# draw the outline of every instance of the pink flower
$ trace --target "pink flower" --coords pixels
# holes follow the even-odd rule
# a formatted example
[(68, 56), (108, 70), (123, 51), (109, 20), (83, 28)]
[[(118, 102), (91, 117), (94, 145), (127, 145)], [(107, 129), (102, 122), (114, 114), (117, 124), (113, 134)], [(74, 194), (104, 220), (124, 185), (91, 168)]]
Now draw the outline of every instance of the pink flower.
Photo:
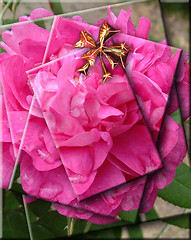
[[(55, 206), (60, 213), (68, 216), (87, 219), (92, 222), (104, 224), (113, 221), (115, 216), (122, 210), (133, 210), (138, 208), (146, 179), (142, 178), (112, 190), (80, 203), (77, 199), (82, 199), (110, 188), (157, 169), (161, 166), (159, 158), (149, 135), (143, 119), (123, 69), (118, 65), (113, 71), (107, 63), (106, 64), (114, 78), (102, 85), (100, 81), (102, 74), (99, 58), (86, 77), (75, 72), (84, 63), (81, 57), (83, 50), (72, 47), (79, 39), (79, 32), (86, 29), (97, 42), (102, 19), (96, 25), (89, 25), (80, 16), (76, 16), (72, 19), (56, 18), (51, 40), (48, 31), (28, 22), (14, 25), (11, 31), (5, 31), (2, 36), (5, 43), (1, 42), (0, 44), (7, 52), (0, 55), (1, 69), (2, 75), (7, 80), (3, 81), (4, 93), (9, 103), (10, 125), (14, 137), (13, 140), (14, 146), (18, 149), (32, 100), (33, 93), (29, 84), (31, 81), (38, 101), (34, 102), (26, 136), (23, 146), (23, 151), (27, 153), (21, 164), (21, 177), (23, 189), (30, 195), (55, 202)], [(170, 47), (144, 41), (148, 37), (150, 26), (150, 21), (144, 18), (140, 19), (137, 31), (129, 18), (131, 11), (121, 11), (117, 18), (108, 8), (107, 22), (114, 27), (122, 32), (114, 37), (106, 44), (126, 42), (134, 49), (128, 58), (127, 65), (128, 76), (131, 81), (152, 135), (157, 138), (171, 85), (174, 71), (179, 53), (172, 58)], [(165, 128), (163, 137), (159, 145), (165, 167), (149, 178), (143, 200), (142, 211), (148, 211), (154, 203), (158, 189), (163, 188), (172, 181), (177, 166), (181, 163), (186, 151), (181, 127), (168, 116), (165, 121)], [(45, 9), (35, 9), (29, 17), (21, 17), (19, 21), (24, 21), (37, 18), (51, 16)], [(53, 60), (57, 61), (42, 68), (38, 66), (43, 62), (47, 63)], [(44, 121), (38, 102), (43, 112), (46, 122)], [(100, 219), (99, 213), (108, 217)], [(50, 44), (47, 52), (45, 51), (47, 43)], [(171, 139), (167, 138), (167, 133), (171, 135)], [(144, 38), (134, 38), (128, 35)], [(37, 70), (31, 71), (35, 66)], [(188, 76), (184, 73), (184, 79)], [(181, 149), (180, 154), (176, 153)]]
[[(51, 73), (44, 70), (39, 71), (33, 81), (34, 91), (56, 145), (59, 151), (62, 161), (76, 194), (79, 195), (84, 195), (79, 198), (84, 198), (125, 182), (125, 178), (130, 179), (143, 175), (160, 167), (160, 161), (141, 115), (139, 108), (123, 71), (119, 74), (114, 75), (116, 71), (113, 71), (113, 78), (103, 85), (100, 81), (100, 74), (95, 72), (96, 66), (86, 78), (82, 75), (76, 75), (76, 66), (80, 65), (82, 60), (73, 56), (64, 59), (56, 77)], [(112, 181), (106, 181), (105, 177), (99, 174), (99, 171), (108, 172), (108, 176), (115, 175)], [(100, 63), (97, 61), (97, 68), (100, 69)], [(79, 78), (77, 83), (74, 78)], [(128, 175), (124, 175), (125, 171)]]
[(11, 141), (11, 138), (9, 126), (7, 116), (4, 102), (3, 95), (0, 95), (0, 103), (2, 122), (2, 131), (0, 131), (0, 135), (1, 153), (1, 161), (0, 180), (0, 187), (3, 188), (8, 188), (12, 173), (14, 165), (15, 159), (13, 147), (13, 145)]
[[(188, 118), (190, 114), (189, 113), (189, 71), (188, 54), (184, 53), (182, 53), (178, 67), (177, 71), (176, 80), (176, 85), (178, 97), (179, 99), (182, 116), (184, 121)], [(170, 114), (177, 110), (179, 107), (178, 98), (177, 100), (175, 88), (173, 88), (173, 94), (172, 92), (173, 99), (170, 106), (169, 105), (168, 114)]]

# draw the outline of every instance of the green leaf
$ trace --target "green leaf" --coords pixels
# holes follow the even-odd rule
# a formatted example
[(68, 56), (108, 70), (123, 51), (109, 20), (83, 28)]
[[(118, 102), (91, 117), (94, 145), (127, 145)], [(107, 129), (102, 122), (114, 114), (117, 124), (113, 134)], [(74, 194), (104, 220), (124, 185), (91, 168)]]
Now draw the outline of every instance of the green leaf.
[(179, 109), (170, 115), (173, 120), (177, 123), (180, 124), (182, 124), (182, 119), (180, 109)]
[(23, 205), (23, 200), (22, 195), (16, 192), (12, 192), (15, 198), (18, 202), (19, 203)]
[(149, 221), (159, 219), (159, 217), (155, 209), (154, 210), (154, 206), (151, 210), (146, 213), (145, 214), (146, 220)]
[(17, 238), (21, 239), (24, 238), (29, 239), (29, 236), (27, 223), (24, 210), (22, 209), (16, 209), (18, 210), (13, 210), (5, 211), (3, 215), (3, 237), (6, 238)]
[[(8, 0), (3, 0), (3, 4), (8, 6), (6, 7), (9, 8), (12, 12), (12, 8), (13, 2)], [(1, 4), (2, 4), (2, 3), (1, 2)]]
[(119, 217), (123, 220), (129, 223), (135, 223), (137, 216), (138, 212), (138, 208), (137, 210), (127, 211), (122, 211), (119, 213)]
[(11, 210), (19, 208), (19, 204), (20, 205), (16, 198), (15, 199), (14, 193), (10, 191), (6, 191), (5, 193), (4, 204), (4, 210)]
[[(7, 52), (1, 47), (0, 48), (0, 54), (3, 52)], [(0, 36), (0, 41), (3, 41), (1, 34)]]
[(26, 206), (27, 210), (25, 211), (27, 211), (30, 223), (31, 224), (36, 221), (37, 221), (38, 217), (28, 208), (27, 203)]
[(130, 239), (142, 239), (143, 237), (141, 229), (139, 225), (129, 225), (128, 227), (127, 225), (127, 229), (129, 234)]
[(14, 178), (16, 181), (20, 176), (20, 164), (18, 164), (16, 168), (16, 170)]
[(25, 194), (26, 196), (26, 193), (23, 189), (21, 184), (16, 182), (17, 181), (14, 181), (12, 186), (10, 190), (13, 191), (17, 192), (21, 194)]
[(39, 217), (42, 216), (47, 213), (51, 206), (51, 202), (45, 201), (39, 199), (30, 203), (28, 203), (27, 207), (37, 216)]
[(33, 22), (35, 23), (35, 24), (42, 28), (46, 29), (45, 22), (44, 20), (35, 19), (37, 20)]
[(165, 188), (158, 191), (158, 196), (167, 201), (177, 206), (184, 208), (191, 208), (191, 169), (184, 163), (181, 164), (181, 165), (177, 167), (175, 177), (171, 184), (169, 185)]
[(78, 234), (84, 232), (85, 228), (87, 224), (87, 221), (80, 219), (75, 219), (74, 227), (73, 234)]
[(5, 19), (2, 21), (3, 25), (5, 25), (15, 23), (19, 21), (19, 19)]
[(56, 237), (54, 233), (46, 227), (41, 224), (37, 222), (31, 225), (33, 238), (34, 240), (49, 239), (54, 239)]
[(49, 3), (52, 10), (55, 16), (56, 15), (64, 13), (63, 12), (61, 4), (59, 0), (49, 0)]
[(66, 230), (67, 222), (67, 218), (64, 216), (60, 214), (56, 211), (49, 211), (41, 217), (40, 218), (38, 221), (38, 223), (44, 226), (48, 229), (54, 232), (55, 236), (58, 237), (66, 236), (67, 234), (67, 228)]
[(75, 240), (76, 238), (79, 239), (121, 239), (122, 229), (120, 228), (113, 228), (115, 229), (110, 229), (102, 231), (93, 232), (81, 235), (75, 236), (74, 235)]
[(177, 216), (161, 220), (169, 224), (177, 226), (181, 228), (189, 229), (190, 228), (190, 224), (191, 216), (190, 214), (184, 214), (186, 215)]
[(111, 229), (109, 228), (119, 227), (126, 226), (125, 222), (121, 221), (118, 222), (104, 225), (101, 225), (91, 224), (90, 231), (95, 231), (100, 230)]

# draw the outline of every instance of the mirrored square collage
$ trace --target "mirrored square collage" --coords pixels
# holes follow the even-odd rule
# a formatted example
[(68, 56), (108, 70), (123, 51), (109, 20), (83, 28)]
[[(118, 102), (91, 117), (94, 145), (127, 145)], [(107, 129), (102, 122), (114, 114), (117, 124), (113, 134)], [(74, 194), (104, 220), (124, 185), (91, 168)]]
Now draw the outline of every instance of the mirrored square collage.
[(45, 0), (41, 2), (33, 1), (9, 1), (2, 1), (0, 12), (0, 69), (1, 103), (1, 157), (0, 168), (1, 202), (0, 233), (2, 239), (64, 239), (70, 237), (81, 239), (146, 239), (173, 238), (190, 239), (191, 179), (189, 150), (190, 142), (190, 112), (188, 30), (188, 3), (171, 3), (167, 1), (84, 1)]

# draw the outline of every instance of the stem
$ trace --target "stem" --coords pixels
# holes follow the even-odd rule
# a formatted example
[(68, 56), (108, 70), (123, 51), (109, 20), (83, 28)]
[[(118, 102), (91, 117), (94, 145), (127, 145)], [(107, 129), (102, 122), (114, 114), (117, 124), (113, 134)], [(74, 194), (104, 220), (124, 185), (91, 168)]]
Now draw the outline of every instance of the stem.
[(13, 8), (12, 6), (13, 19), (15, 19), (16, 11), (17, 6), (19, 1), (17, 0), (13, 0)]
[(87, 233), (89, 230), (91, 226), (91, 223), (87, 221), (86, 228), (85, 226), (84, 233)]
[(13, 0), (8, 0), (7, 4), (5, 6), (0, 13), (0, 25), (2, 25), (2, 19), (4, 15), (9, 7), (12, 1)]
[(62, 6), (59, 0), (50, 0), (48, 1), (52, 11), (53, 11), (54, 15), (63, 14)]
[(156, 238), (157, 239), (161, 238), (162, 234), (167, 231), (170, 227), (168, 223), (166, 224), (165, 225), (161, 231)]
[(74, 224), (76, 219), (74, 218), (67, 218), (68, 228), (67, 230), (68, 236), (71, 236), (73, 232), (74, 228)]

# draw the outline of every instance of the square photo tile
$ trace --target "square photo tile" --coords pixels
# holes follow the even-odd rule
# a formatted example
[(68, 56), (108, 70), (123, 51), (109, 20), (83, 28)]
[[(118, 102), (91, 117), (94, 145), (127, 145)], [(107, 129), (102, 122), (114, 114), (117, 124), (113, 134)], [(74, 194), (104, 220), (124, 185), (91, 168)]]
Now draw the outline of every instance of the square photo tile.
[[(23, 22), (13, 26), (11, 31), (1, 34), (5, 43), (1, 43), (1, 47), (9, 54), (3, 53), (0, 59), (2, 67), (1, 75), (12, 140), (12, 155), (16, 163), (10, 185), (13, 191), (19, 191), (48, 201), (37, 200), (28, 198), (25, 202), (29, 213), (29, 217), (35, 233), (35, 239), (43, 238), (43, 232), (39, 233), (44, 221), (47, 225), (49, 237), (63, 236), (102, 229), (98, 224), (109, 224), (102, 227), (113, 227), (109, 223), (120, 219), (129, 222), (151, 220), (187, 212), (190, 207), (189, 202), (185, 200), (180, 206), (175, 200), (175, 205), (182, 207), (177, 213), (174, 206), (168, 208), (168, 214), (162, 214), (156, 204), (161, 207), (165, 206), (166, 201), (173, 203), (168, 194), (168, 187), (159, 191), (158, 196), (165, 200), (156, 201), (153, 209), (149, 210), (154, 203), (158, 189), (163, 188), (173, 180), (175, 169), (182, 161), (187, 151), (182, 136), (182, 130), (169, 116), (180, 107), (171, 107), (168, 114), (164, 116), (181, 50), (157, 43), (152, 42), (165, 40), (159, 5), (154, 0), (150, 3), (144, 2), (125, 3), (114, 5), (109, 8), (101, 2), (97, 9), (92, 9), (75, 13), (76, 9), (88, 8), (88, 4), (75, 4), (70, 8), (74, 12), (55, 17), (44, 10), (36, 10), (29, 16), (22, 17), (20, 21), (32, 20), (39, 16), (49, 18), (33, 22)], [(149, 12), (143, 10), (144, 6), (151, 10), (155, 6), (158, 18), (159, 29), (158, 34), (156, 25), (143, 18), (138, 22), (139, 16), (149, 16)], [(63, 220), (62, 230), (57, 228), (57, 233), (51, 234), (50, 219), (55, 213), (55, 220), (65, 215), (72, 218)], [(177, 168), (178, 180), (185, 181), (181, 174), (190, 170), (182, 164)], [(143, 212), (137, 220), (137, 214), (143, 193), (143, 199), (140, 210)], [(38, 206), (45, 206), (45, 211), (38, 216)], [(54, 14), (61, 14), (55, 8), (51, 7)], [(175, 156), (174, 160), (171, 165), (163, 163), (170, 161)], [(89, 221), (79, 220), (74, 221), (73, 217), (85, 219)], [(114, 186), (131, 181), (118, 187)], [(22, 29), (27, 29), (24, 36)], [(123, 225), (122, 221), (114, 224)], [(3, 27), (3, 32), (9, 28)], [(146, 177), (139, 178), (149, 174), (146, 181)], [(123, 234), (121, 229), (118, 234)], [(190, 177), (187, 173), (188, 182)]]

